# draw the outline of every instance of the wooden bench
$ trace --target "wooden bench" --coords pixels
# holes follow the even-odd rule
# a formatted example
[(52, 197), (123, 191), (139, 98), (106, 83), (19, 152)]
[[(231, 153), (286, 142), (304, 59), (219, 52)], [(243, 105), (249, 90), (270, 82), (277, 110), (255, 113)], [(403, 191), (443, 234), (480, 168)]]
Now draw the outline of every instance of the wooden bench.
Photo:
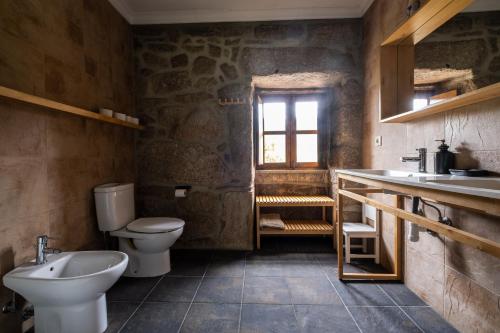
[[(256, 225), (257, 249), (260, 249), (260, 244), (261, 236), (265, 235), (269, 236), (288, 235), (327, 235), (332, 236), (333, 243), (335, 247), (335, 222), (329, 223), (326, 218), (326, 207), (332, 207), (332, 217), (335, 221), (335, 200), (330, 197), (322, 195), (308, 196), (282, 196), (262, 195), (256, 197)], [(260, 207), (322, 207), (322, 220), (284, 220), (285, 225), (285, 229), (265, 228), (260, 227)]]

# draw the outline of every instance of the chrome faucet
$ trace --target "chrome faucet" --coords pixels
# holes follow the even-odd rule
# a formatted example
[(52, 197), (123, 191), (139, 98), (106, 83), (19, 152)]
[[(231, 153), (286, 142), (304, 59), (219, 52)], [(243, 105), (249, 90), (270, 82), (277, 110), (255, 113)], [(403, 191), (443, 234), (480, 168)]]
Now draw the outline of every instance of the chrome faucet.
[(59, 253), (62, 251), (58, 249), (47, 248), (47, 245), (49, 237), (46, 235), (42, 235), (37, 237), (37, 246), (36, 261), (36, 265), (38, 265), (45, 264), (47, 261), (46, 254), (52, 254)]
[(426, 173), (426, 152), (427, 152), (426, 148), (417, 148), (419, 149), (415, 149), (418, 151), (419, 155), (418, 157), (401, 157), (401, 162), (418, 161), (419, 163), (419, 172)]

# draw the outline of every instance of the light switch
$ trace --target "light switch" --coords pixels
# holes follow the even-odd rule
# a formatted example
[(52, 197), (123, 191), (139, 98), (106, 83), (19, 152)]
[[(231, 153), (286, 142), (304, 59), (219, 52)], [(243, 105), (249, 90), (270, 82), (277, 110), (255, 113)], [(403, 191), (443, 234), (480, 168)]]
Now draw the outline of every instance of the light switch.
[(382, 136), (376, 136), (375, 139), (375, 145), (378, 146), (382, 146)]

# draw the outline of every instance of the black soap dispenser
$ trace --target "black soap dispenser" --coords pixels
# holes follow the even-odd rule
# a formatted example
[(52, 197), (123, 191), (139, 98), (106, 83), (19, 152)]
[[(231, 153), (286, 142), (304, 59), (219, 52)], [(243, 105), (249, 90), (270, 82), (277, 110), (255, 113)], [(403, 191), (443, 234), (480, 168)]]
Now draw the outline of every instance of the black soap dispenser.
[(450, 174), (450, 169), (454, 169), (455, 165), (455, 154), (449, 151), (449, 146), (445, 144), (445, 140), (444, 139), (440, 140), (434, 140), (442, 143), (439, 147), (438, 146), (439, 151), (435, 153), (434, 164), (434, 169), (436, 174)]

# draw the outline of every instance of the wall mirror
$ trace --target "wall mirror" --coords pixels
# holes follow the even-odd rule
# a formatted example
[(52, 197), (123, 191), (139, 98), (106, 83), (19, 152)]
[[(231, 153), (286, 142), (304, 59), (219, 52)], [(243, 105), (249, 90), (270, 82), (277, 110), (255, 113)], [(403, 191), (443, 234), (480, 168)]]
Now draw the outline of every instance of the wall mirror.
[(500, 0), (429, 0), (411, 17), (385, 40), (381, 47), (381, 113), (380, 117), (382, 122), (404, 122), (500, 96)]

